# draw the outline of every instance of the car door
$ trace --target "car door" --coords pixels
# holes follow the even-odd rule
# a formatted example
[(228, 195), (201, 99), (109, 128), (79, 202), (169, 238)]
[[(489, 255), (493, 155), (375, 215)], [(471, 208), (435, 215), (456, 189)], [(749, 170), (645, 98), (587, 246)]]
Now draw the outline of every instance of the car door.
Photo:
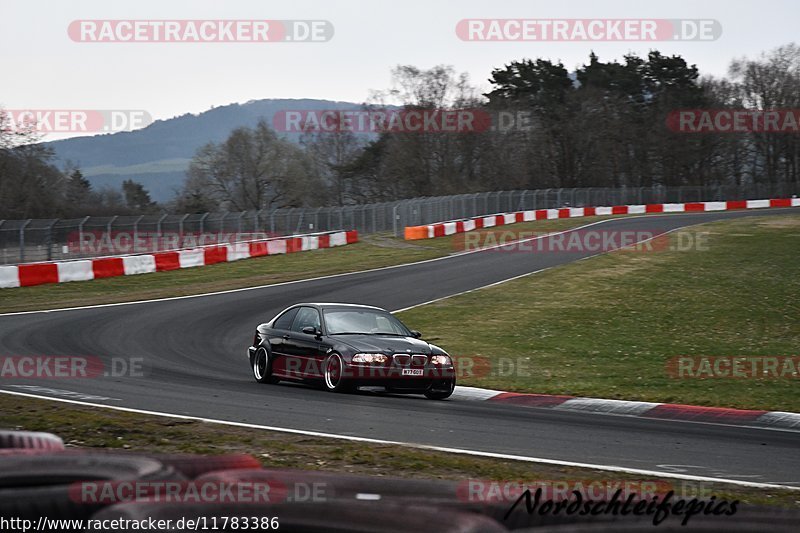
[(290, 354), (290, 350), (291, 326), (298, 312), (299, 308), (295, 307), (285, 311), (274, 321), (269, 333), (269, 341), (272, 358), (272, 371), (275, 376), (292, 377), (287, 371), (287, 358)]
[(320, 331), (321, 325), (319, 312), (315, 307), (302, 306), (295, 317), (291, 328), (290, 337), (286, 342), (286, 349), (291, 360), (287, 362), (287, 368), (294, 371), (298, 371), (302, 377), (315, 378), (322, 376), (320, 353), (321, 342), (316, 336), (301, 332), (306, 327), (313, 327)]

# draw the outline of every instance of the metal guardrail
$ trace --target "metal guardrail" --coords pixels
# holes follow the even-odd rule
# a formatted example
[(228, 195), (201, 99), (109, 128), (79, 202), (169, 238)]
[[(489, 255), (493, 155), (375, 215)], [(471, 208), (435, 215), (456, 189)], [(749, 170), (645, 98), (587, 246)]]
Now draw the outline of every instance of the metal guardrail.
[(584, 188), (560, 188), (487, 192), (437, 197), (426, 197), (389, 202), (338, 207), (277, 209), (232, 213), (172, 214), (52, 219), (0, 220), (0, 264), (73, 259), (127, 253), (147, 253), (189, 245), (193, 242), (208, 244), (251, 239), (255, 236), (274, 236), (355, 228), (361, 234), (389, 232), (401, 237), (405, 226), (419, 225), (502, 212), (533, 209), (656, 203), (737, 200), (788, 197), (800, 194), (800, 184), (751, 184), (743, 186)]

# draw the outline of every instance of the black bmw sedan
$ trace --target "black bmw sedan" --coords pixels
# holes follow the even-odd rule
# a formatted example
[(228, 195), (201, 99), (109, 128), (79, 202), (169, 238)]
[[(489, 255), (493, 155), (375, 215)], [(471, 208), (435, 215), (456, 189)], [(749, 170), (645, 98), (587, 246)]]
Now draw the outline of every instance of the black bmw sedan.
[(311, 381), (321, 383), (328, 391), (339, 392), (351, 391), (360, 386), (383, 386), (388, 392), (407, 393), (421, 393), (431, 399), (445, 399), (454, 392), (456, 378), (452, 359), (444, 350), (420, 339), (421, 333), (409, 329), (398, 319), (386, 310), (371, 306), (336, 303), (301, 303), (287, 308), (270, 321), (257, 327), (252, 346), (248, 347), (248, 356), (255, 380), (261, 383), (277, 383), (282, 380), (293, 381)]

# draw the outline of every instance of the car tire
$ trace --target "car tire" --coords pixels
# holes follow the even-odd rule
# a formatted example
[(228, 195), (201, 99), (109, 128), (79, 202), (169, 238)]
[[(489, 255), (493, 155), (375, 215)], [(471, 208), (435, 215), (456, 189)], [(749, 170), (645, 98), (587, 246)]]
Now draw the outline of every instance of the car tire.
[(429, 389), (424, 392), (425, 397), (432, 400), (441, 400), (445, 399), (449, 397), (453, 394), (455, 387), (455, 380), (451, 380), (445, 383), (446, 387), (436, 388), (435, 389), (433, 384)]
[(67, 455), (117, 456), (122, 457), (146, 458), (156, 460), (166, 467), (170, 467), (176, 472), (184, 476), (188, 479), (194, 479), (202, 475), (218, 471), (235, 472), (239, 470), (260, 470), (262, 466), (260, 461), (251, 455), (245, 454), (203, 455), (183, 453), (144, 453), (111, 449), (104, 449), (74, 448), (59, 453)]
[[(89, 487), (96, 483), (101, 484), (127, 481), (132, 482), (179, 481), (185, 480), (184, 476), (156, 460), (143, 456), (126, 456), (106, 454), (73, 454), (66, 451), (51, 454), (20, 456), (11, 456), (0, 458), (0, 517), (12, 517), (35, 520), (43, 516), (54, 519), (72, 519), (87, 518), (102, 507), (114, 502), (104, 500), (96, 490), (90, 498), (84, 498), (81, 483), (87, 483)], [(59, 531), (73, 531), (73, 529), (59, 529)]]
[(253, 355), (252, 368), (253, 374), (256, 381), (263, 384), (277, 384), (280, 380), (272, 375), (272, 362), (267, 351), (264, 347), (259, 347), (254, 356)]
[(353, 391), (353, 385), (342, 378), (342, 370), (344, 367), (342, 356), (335, 352), (328, 355), (323, 364), (323, 385), (325, 389), (331, 392), (337, 392), (341, 393)]
[(47, 450), (56, 451), (64, 449), (64, 444), (61, 438), (55, 435), (49, 433), (24, 431), (2, 430), (0, 433), (0, 449), (26, 449)]

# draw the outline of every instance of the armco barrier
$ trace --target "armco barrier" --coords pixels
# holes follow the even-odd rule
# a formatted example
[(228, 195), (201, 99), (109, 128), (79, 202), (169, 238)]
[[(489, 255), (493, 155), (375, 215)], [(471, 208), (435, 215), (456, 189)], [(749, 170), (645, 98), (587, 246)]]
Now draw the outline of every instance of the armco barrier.
[(497, 214), (425, 225), (405, 227), (405, 240), (427, 239), (466, 232), (478, 229), (529, 221), (607, 215), (689, 212), (718, 211), (740, 209), (752, 209), (776, 207), (800, 207), (800, 198), (777, 199), (707, 202), (631, 205), (600, 207), (588, 207), (532, 210)]
[(246, 241), (188, 249), (159, 252), (151, 254), (133, 255), (82, 260), (0, 266), (0, 288), (24, 287), (49, 283), (59, 283), (174, 270), (234, 261), (255, 257), (290, 253), (334, 247), (358, 242), (358, 232), (353, 230), (294, 236), (256, 241)]

